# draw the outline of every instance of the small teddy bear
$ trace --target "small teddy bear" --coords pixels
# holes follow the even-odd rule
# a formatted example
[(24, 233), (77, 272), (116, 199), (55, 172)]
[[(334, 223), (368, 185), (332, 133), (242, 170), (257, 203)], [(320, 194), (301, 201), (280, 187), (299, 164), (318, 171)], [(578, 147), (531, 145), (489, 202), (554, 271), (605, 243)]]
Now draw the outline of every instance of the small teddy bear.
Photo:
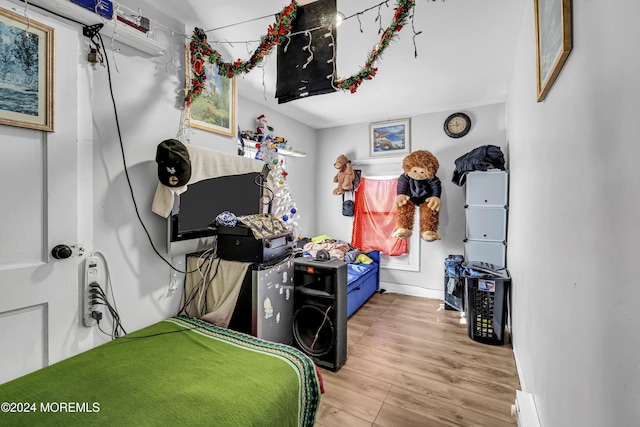
[(353, 183), (355, 175), (352, 167), (351, 162), (345, 155), (340, 154), (334, 164), (334, 167), (339, 170), (332, 182), (339, 184), (337, 186), (333, 191), (333, 195), (339, 195), (344, 194), (345, 191), (353, 189)]
[(426, 150), (418, 150), (407, 155), (403, 160), (403, 167), (404, 173), (398, 178), (397, 195), (395, 201), (398, 217), (395, 231), (392, 236), (405, 239), (411, 236), (414, 219), (415, 207), (420, 205), (420, 233), (422, 239), (428, 242), (442, 239), (438, 233), (441, 186), (441, 181), (435, 175), (439, 167), (438, 159), (430, 152)]

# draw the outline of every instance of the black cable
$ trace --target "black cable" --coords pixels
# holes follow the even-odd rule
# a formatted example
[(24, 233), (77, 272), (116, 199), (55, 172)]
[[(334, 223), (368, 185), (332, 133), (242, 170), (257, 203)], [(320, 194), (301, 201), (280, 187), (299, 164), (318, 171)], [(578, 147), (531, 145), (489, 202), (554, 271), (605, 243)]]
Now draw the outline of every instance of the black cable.
[[(161, 254), (156, 247), (147, 228), (142, 219), (138, 208), (129, 174), (122, 137), (116, 103), (114, 94), (108, 55), (105, 54), (106, 66), (108, 78), (110, 94), (114, 110), (116, 127), (117, 131), (126, 180), (129, 188), (136, 215), (144, 231), (153, 250), (159, 258), (163, 260), (170, 268), (180, 273), (187, 274), (197, 271), (197, 269), (192, 271), (183, 271), (175, 267), (166, 259)], [(97, 35), (104, 53), (106, 51), (103, 39), (99, 32)]]
[[(187, 274), (197, 271), (197, 269), (192, 271), (183, 271), (175, 267), (166, 259), (160, 254), (152, 240), (149, 232), (141, 217), (134, 194), (128, 170), (122, 137), (113, 88), (109, 61), (103, 39), (99, 32), (93, 37), (88, 37), (98, 53), (101, 64), (105, 58), (111, 98), (114, 110), (115, 119), (119, 142), (125, 174), (136, 214), (136, 215), (146, 234), (153, 251), (172, 269), (180, 273)], [(86, 24), (70, 18), (63, 16), (43, 7), (35, 5), (39, 8), (54, 15), (68, 20), (81, 25), (86, 26)], [(106, 52), (104, 55), (100, 54), (100, 46), (102, 46), (102, 52)], [(100, 45), (96, 42), (95, 37), (99, 39)]]
[[(255, 184), (262, 188), (262, 192), (263, 194), (260, 200), (261, 205), (267, 206), (267, 210), (270, 214), (273, 201), (275, 197), (274, 191), (267, 185), (265, 183), (269, 179), (265, 175), (263, 170), (263, 174), (258, 174), (254, 180)], [(270, 172), (266, 172), (267, 174)]]
[(100, 319), (96, 318), (99, 330), (106, 335), (109, 335), (112, 339), (116, 339), (127, 334), (122, 324), (119, 314), (109, 301), (107, 295), (98, 283), (92, 283), (90, 286), (90, 292), (92, 299), (92, 304), (98, 306), (96, 305), (104, 306), (112, 319), (112, 329), (111, 334), (107, 334), (100, 326)]
[[(206, 30), (204, 30), (205, 33), (212, 32), (223, 29), (257, 21), (268, 18), (273, 18), (277, 13), (267, 15), (250, 19), (232, 24), (229, 24), (224, 26)], [(343, 21), (350, 19), (358, 15), (363, 14), (371, 10), (379, 7), (386, 4), (387, 8), (388, 6), (389, 0), (384, 0), (384, 1), (363, 10), (359, 12), (343, 18)]]
[(63, 15), (57, 13), (51, 10), (39, 5), (30, 3), (25, 0), (20, 0), (24, 3), (28, 5), (28, 7), (32, 7), (34, 6), (53, 15), (75, 23), (84, 26), (87, 25), (83, 23), (76, 20)]
[[(197, 266), (198, 271), (200, 272), (203, 277), (196, 283), (188, 295), (186, 291), (186, 279), (183, 283), (183, 294), (184, 302), (181, 307), (178, 311), (178, 315), (184, 312), (188, 317), (194, 317), (187, 311), (189, 305), (193, 302), (200, 292), (199, 289), (203, 286), (204, 282), (204, 277), (208, 275), (210, 271), (211, 266), (211, 262), (207, 265), (204, 272), (201, 272), (200, 269), (206, 262), (206, 258), (203, 264)], [(211, 261), (211, 255), (207, 259)]]
[(95, 284), (92, 288), (91, 292), (93, 297), (96, 302), (96, 305), (104, 305), (107, 309), (113, 320), (112, 325), (112, 332), (111, 336), (114, 340), (122, 335), (120, 335), (121, 331), (126, 336), (126, 332), (123, 327), (121, 322), (120, 317), (117, 311), (109, 302), (107, 297), (105, 293), (99, 285)]
[[(221, 262), (221, 258), (209, 258), (209, 262), (204, 271), (205, 272), (201, 272), (203, 277), (198, 281), (187, 295), (186, 290), (186, 282), (183, 286), (184, 303), (178, 312), (179, 316), (183, 313), (190, 317), (194, 317), (189, 311), (189, 307), (196, 299), (199, 295), (205, 295), (200, 305), (195, 308), (201, 313), (205, 313), (207, 309), (208, 301), (207, 291), (209, 290), (214, 280), (218, 273)], [(215, 264), (215, 269), (212, 276), (211, 273), (215, 259), (219, 261)], [(209, 277), (209, 281), (205, 282), (205, 278)]]

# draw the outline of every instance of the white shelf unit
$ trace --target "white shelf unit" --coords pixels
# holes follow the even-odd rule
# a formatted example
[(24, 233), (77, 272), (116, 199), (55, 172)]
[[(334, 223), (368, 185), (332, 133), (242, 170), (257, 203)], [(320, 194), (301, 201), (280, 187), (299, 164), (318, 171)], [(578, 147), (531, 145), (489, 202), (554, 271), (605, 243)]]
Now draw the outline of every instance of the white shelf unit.
[[(135, 48), (152, 56), (162, 56), (168, 47), (148, 36), (149, 34), (136, 29), (116, 19), (116, 9), (120, 4), (113, 2), (114, 15), (112, 19), (105, 18), (83, 7), (68, 0), (28, 0), (29, 6), (38, 6), (37, 10), (46, 15), (48, 14), (47, 10), (59, 15), (72, 19), (86, 25), (105, 24), (100, 32), (103, 36), (111, 38)], [(11, 1), (24, 6), (24, 2), (16, 0)], [(54, 14), (52, 17), (57, 18)]]
[(490, 263), (502, 267), (506, 267), (507, 224), (508, 212), (508, 172), (501, 170), (490, 170), (488, 171), (472, 171), (467, 174), (465, 193), (466, 198), (465, 211), (466, 222), (465, 227), (465, 261), (480, 261)]
[[(306, 157), (306, 153), (292, 148), (287, 149), (277, 148), (277, 153), (284, 156), (295, 157)], [(260, 144), (261, 142), (251, 140), (243, 138), (241, 138), (245, 146), (251, 148), (256, 149), (256, 144)]]

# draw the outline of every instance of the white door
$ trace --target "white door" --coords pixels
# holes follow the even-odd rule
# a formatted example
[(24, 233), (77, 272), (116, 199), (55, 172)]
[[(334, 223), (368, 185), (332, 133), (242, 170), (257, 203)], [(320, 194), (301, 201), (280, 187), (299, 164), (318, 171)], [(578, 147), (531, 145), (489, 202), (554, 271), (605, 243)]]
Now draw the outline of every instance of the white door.
[[(59, 244), (77, 245), (78, 227), (78, 73), (79, 41), (76, 29), (39, 16), (31, 11), (30, 18), (55, 28), (55, 85), (54, 104), (55, 132), (51, 133), (9, 126), (0, 126), (0, 261), (0, 384), (70, 356), (78, 352), (81, 340), (80, 334), (89, 334), (80, 327), (79, 266), (83, 260), (76, 249), (69, 259), (58, 260), (51, 257), (51, 249)], [(10, 8), (5, 1), (0, 1), (0, 7)]]

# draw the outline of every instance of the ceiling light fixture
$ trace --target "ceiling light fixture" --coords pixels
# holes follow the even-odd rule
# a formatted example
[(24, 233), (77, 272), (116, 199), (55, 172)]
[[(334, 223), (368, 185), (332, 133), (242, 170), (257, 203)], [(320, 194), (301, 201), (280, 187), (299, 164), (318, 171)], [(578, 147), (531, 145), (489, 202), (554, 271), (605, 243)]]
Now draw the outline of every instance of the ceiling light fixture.
[(341, 12), (338, 11), (336, 14), (336, 19), (335, 23), (336, 27), (340, 26), (345, 18), (345, 15)]

